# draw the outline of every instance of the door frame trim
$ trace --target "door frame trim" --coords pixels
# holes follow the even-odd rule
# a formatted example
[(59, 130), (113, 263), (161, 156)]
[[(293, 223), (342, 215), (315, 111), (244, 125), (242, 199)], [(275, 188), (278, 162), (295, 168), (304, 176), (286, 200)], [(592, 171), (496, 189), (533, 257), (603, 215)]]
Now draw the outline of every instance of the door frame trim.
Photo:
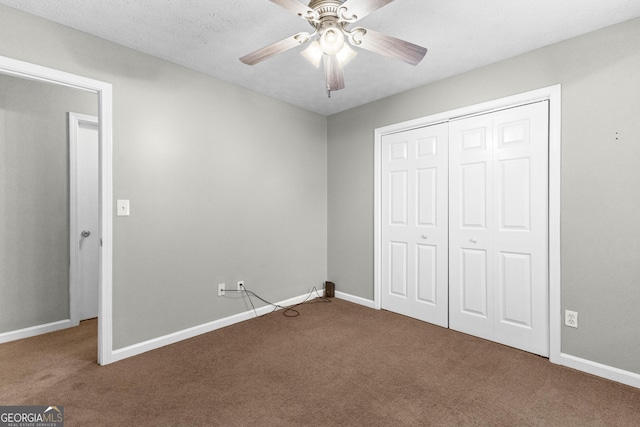
[(78, 128), (83, 124), (95, 126), (99, 125), (98, 117), (79, 113), (68, 112), (69, 155), (69, 174), (70, 230), (69, 240), (70, 242), (70, 263), (69, 280), (70, 302), (70, 314), (71, 326), (77, 326), (80, 321), (80, 271), (78, 237), (77, 233), (78, 227), (78, 160), (77, 156), (78, 134)]
[(549, 260), (549, 358), (552, 363), (561, 363), (561, 262), (560, 239), (561, 197), (561, 84), (551, 86), (457, 109), (378, 128), (374, 132), (374, 308), (381, 309), (382, 264), (382, 244), (381, 240), (382, 232), (382, 187), (381, 182), (382, 136), (390, 134), (442, 123), (466, 117), (519, 106), (545, 100), (549, 101), (549, 226), (548, 230)]
[(100, 257), (99, 298), (98, 343), (98, 363), (102, 365), (111, 363), (113, 351), (112, 326), (112, 310), (113, 244), (112, 239), (113, 221), (112, 214), (113, 210), (112, 131), (113, 104), (112, 99), (112, 85), (108, 83), (34, 64), (6, 57), (0, 55), (0, 73), (26, 79), (44, 82), (73, 88), (95, 93), (98, 99), (99, 112), (100, 174), (100, 229), (102, 241)]

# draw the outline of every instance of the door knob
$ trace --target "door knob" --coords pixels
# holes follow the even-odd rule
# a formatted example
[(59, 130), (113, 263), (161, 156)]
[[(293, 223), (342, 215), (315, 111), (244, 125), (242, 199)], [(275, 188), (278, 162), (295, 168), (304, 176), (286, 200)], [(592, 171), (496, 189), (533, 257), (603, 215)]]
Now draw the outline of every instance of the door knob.
[(476, 242), (477, 244), (477, 239), (473, 238), (472, 239), (471, 237), (470, 242), (475, 244)]
[(428, 235), (423, 235), (425, 234), (421, 235), (421, 238), (424, 239), (428, 239)]
[(83, 230), (81, 233), (82, 237), (89, 237), (91, 233), (89, 230)]

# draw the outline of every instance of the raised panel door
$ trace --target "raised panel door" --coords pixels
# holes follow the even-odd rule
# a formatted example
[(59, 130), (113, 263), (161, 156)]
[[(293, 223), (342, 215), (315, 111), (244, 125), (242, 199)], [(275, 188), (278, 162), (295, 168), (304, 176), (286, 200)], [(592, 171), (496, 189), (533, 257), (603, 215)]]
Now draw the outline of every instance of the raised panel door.
[(447, 213), (447, 178), (448, 156), (447, 143), (448, 133), (446, 123), (383, 136), (382, 141), (382, 274), (382, 308), (442, 326), (448, 326), (448, 264), (447, 241), (448, 222)]
[(449, 285), (450, 328), (489, 339), (493, 338), (493, 272), (490, 265), (491, 253), (493, 249), (489, 226), (493, 211), (491, 201), (493, 197), (492, 152), (493, 129), (491, 115), (483, 115), (461, 120), (450, 122), (449, 143), (449, 258), (450, 262)]
[(548, 102), (545, 101), (493, 113), (493, 118), (496, 142), (493, 155), (496, 196), (494, 203), (498, 215), (493, 220), (495, 254), (493, 258), (493, 268), (497, 275), (496, 280), (494, 341), (545, 356), (549, 355), (548, 272)]
[(450, 212), (450, 328), (545, 356), (549, 353), (548, 298), (548, 101), (532, 104), (454, 121), (450, 125), (450, 173), (449, 190)]

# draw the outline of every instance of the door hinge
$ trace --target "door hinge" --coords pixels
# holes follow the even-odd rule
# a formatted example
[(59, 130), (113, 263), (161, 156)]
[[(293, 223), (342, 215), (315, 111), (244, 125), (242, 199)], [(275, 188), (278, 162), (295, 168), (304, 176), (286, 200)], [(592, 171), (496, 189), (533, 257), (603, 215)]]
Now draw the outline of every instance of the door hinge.
[(100, 239), (100, 246), (102, 247), (103, 246), (102, 239), (101, 237)]

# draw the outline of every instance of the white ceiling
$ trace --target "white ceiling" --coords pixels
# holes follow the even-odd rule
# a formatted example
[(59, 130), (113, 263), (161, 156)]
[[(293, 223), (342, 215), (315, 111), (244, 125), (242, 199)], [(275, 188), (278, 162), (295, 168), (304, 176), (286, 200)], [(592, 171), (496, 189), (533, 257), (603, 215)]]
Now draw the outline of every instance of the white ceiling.
[(327, 98), (323, 70), (312, 67), (299, 53), (305, 47), (298, 47), (254, 66), (244, 65), (238, 57), (299, 32), (312, 30), (307, 22), (268, 0), (55, 0), (0, 0), (0, 3), (164, 59), (324, 115), (329, 115), (572, 37), (640, 16), (640, 0), (397, 0), (359, 21), (358, 25), (388, 34), (429, 48), (426, 58), (416, 67), (362, 50), (345, 68), (346, 88)]

